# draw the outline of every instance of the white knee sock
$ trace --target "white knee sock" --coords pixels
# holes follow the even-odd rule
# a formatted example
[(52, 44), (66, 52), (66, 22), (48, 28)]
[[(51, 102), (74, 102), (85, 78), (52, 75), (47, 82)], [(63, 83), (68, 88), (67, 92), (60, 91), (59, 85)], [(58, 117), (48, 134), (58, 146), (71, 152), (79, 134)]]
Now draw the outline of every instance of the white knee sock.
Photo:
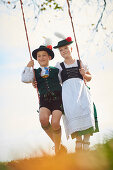
[(86, 134), (85, 136), (84, 134), (83, 145), (83, 149), (85, 150), (89, 150), (90, 141), (89, 143), (90, 139), (90, 134)]
[(77, 136), (76, 139), (76, 148), (78, 149), (82, 147), (82, 136)]

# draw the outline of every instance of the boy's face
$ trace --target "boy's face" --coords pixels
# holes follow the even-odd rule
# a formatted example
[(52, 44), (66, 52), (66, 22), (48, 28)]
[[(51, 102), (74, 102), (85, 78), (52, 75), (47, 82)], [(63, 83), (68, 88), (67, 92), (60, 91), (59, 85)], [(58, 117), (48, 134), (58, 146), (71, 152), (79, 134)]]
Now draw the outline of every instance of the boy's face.
[(59, 51), (61, 55), (64, 59), (69, 58), (71, 56), (72, 48), (70, 45), (66, 45), (66, 46), (59, 47)]
[(40, 51), (38, 52), (37, 53), (37, 60), (41, 67), (45, 67), (49, 65), (49, 60), (51, 60), (51, 55), (50, 57), (46, 51)]

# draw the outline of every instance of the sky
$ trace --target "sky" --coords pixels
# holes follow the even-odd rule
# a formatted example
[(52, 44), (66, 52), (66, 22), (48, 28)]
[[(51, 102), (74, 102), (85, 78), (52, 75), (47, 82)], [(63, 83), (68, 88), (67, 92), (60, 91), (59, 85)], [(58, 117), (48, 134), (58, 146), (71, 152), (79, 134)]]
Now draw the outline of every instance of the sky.
[[(1, 83), (0, 84), (0, 161), (8, 161), (21, 158), (40, 155), (43, 150), (53, 155), (54, 151), (52, 149), (53, 144), (42, 130), (39, 122), (38, 107), (38, 98), (36, 90), (32, 86), (31, 84), (25, 84), (21, 82), (21, 74), (24, 68), (30, 60), (27, 44), (22, 17), (19, 4), (18, 3), (17, 9), (13, 11), (1, 5), (0, 8), (0, 76)], [(95, 3), (91, 7), (91, 4), (87, 5), (80, 0), (76, 2), (73, 2), (72, 7), (73, 20), (75, 27), (78, 45), (79, 47), (81, 59), (87, 62), (93, 78), (89, 84), (94, 102), (97, 108), (100, 132), (91, 137), (91, 147), (95, 144), (103, 142), (105, 138), (113, 136), (113, 110), (112, 106), (113, 96), (113, 55), (113, 36), (109, 33), (113, 31), (113, 12), (112, 14), (113, 1), (110, 1), (107, 5), (103, 21), (104, 29), (102, 29), (100, 25), (98, 32), (92, 31), (92, 27), (94, 27), (98, 20), (99, 16), (99, 12), (102, 8), (98, 9)], [(73, 34), (67, 10), (66, 4), (63, 4), (65, 9), (63, 12), (56, 12), (49, 10), (40, 14), (37, 24), (32, 18), (32, 10), (25, 9), (26, 14), (26, 18), (31, 17), (31, 19), (27, 20), (27, 25), (31, 50), (32, 51), (40, 45), (44, 43), (44, 37), (48, 37), (52, 39), (53, 47), (59, 40), (59, 38), (55, 37), (54, 33), (57, 32), (61, 33), (67, 37), (70, 36), (73, 38)], [(69, 152), (74, 152), (75, 141), (71, 139), (66, 140), (62, 119), (61, 124), (63, 128), (62, 133), (62, 143), (67, 146)], [(57, 61), (62, 61), (58, 51), (54, 50), (56, 58), (50, 62), (50, 65), (54, 66)], [(73, 57), (77, 58), (76, 48), (74, 43)], [(35, 67), (39, 66), (35, 61)]]

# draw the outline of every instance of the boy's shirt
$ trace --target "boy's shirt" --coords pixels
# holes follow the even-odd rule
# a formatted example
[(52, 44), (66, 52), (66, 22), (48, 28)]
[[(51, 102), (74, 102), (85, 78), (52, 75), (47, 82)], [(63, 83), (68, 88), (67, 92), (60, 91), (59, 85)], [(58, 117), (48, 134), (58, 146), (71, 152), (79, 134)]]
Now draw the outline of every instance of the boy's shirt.
[(21, 81), (25, 83), (30, 83), (34, 81), (34, 75), (33, 68), (31, 67), (25, 67), (22, 73), (21, 77)]
[(41, 77), (45, 78), (49, 76), (49, 67), (40, 67), (41, 69)]

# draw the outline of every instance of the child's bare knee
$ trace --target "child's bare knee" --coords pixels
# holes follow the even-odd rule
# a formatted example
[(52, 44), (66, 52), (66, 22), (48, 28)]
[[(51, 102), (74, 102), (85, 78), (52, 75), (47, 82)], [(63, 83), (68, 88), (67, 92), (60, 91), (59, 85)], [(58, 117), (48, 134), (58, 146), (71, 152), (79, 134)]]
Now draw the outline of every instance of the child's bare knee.
[(41, 126), (45, 127), (48, 126), (49, 122), (49, 121), (48, 117), (40, 117), (40, 120)]
[(51, 123), (53, 130), (58, 130), (60, 128), (60, 124), (59, 121), (53, 120)]

